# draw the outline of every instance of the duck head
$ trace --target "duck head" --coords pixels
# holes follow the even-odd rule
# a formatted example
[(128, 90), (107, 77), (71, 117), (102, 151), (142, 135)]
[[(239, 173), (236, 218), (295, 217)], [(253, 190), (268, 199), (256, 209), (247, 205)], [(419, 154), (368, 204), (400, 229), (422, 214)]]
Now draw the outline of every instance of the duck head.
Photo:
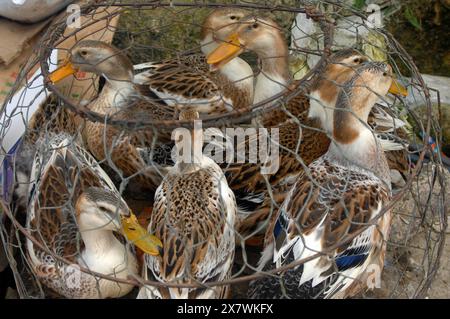
[(329, 58), (329, 62), (323, 71), (319, 71), (319, 78), (311, 89), (310, 98), (310, 107), (308, 113), (308, 118), (316, 118), (320, 120), (324, 129), (331, 133), (332, 127), (328, 124), (333, 117), (334, 107), (340, 90), (344, 84), (352, 78), (355, 73), (355, 69), (363, 63), (368, 62), (368, 57), (351, 48), (338, 51), (332, 54)]
[(357, 69), (352, 77), (344, 86), (338, 96), (332, 122), (333, 128), (333, 137), (338, 143), (345, 144), (349, 144), (356, 140), (361, 133), (369, 130), (366, 125), (369, 113), (376, 102), (381, 98), (385, 97), (388, 92), (396, 92), (401, 85), (396, 81), (390, 66), (384, 63), (378, 62), (366, 62)]
[(89, 40), (83, 40), (78, 43), (71, 49), (67, 61), (59, 68), (50, 74), (49, 78), (52, 83), (55, 83), (79, 71), (89, 72), (104, 76), (109, 81), (131, 81), (133, 77), (133, 66), (130, 60), (123, 52), (112, 46), (101, 41)]
[(127, 205), (118, 194), (110, 190), (98, 187), (88, 187), (78, 198), (75, 206), (77, 214), (77, 219), (81, 230), (86, 231), (104, 230), (121, 232), (133, 243), (143, 251), (151, 255), (159, 255), (162, 248), (162, 242), (156, 237), (147, 233), (147, 231), (140, 226), (135, 215), (131, 211)]
[(223, 8), (212, 11), (205, 19), (201, 31), (201, 39), (202, 51), (206, 56), (210, 53), (231, 34), (233, 30), (237, 27), (237, 23), (249, 13), (248, 11), (236, 8)]
[[(332, 133), (332, 122), (334, 110), (339, 93), (346, 82), (347, 82), (354, 76), (357, 69), (369, 61), (368, 57), (354, 49), (349, 48), (338, 51), (332, 54), (329, 59), (329, 62), (323, 71), (320, 72), (319, 78), (315, 84), (311, 89), (310, 98), (310, 105), (308, 117), (313, 118), (318, 118), (322, 124), (322, 126), (327, 132)], [(404, 88), (396, 82), (390, 92), (404, 95)], [(392, 89), (398, 88), (397, 93)]]
[(276, 22), (269, 18), (264, 18), (251, 16), (247, 16), (239, 21), (238, 25), (234, 31), (226, 38), (225, 42), (221, 44), (212, 52), (207, 57), (207, 62), (215, 68), (219, 68), (235, 57), (246, 51), (251, 51), (257, 54), (262, 61), (264, 69), (264, 63), (277, 63), (280, 56), (287, 60), (288, 54), (288, 48), (281, 28)]
[(177, 157), (176, 161), (179, 169), (183, 170), (195, 167), (195, 164), (201, 163), (203, 156), (202, 150), (203, 142), (203, 130), (201, 126), (201, 122), (199, 119), (199, 113), (195, 110), (186, 108), (182, 110), (179, 115), (179, 120), (192, 122), (194, 127), (191, 129), (183, 128), (179, 128), (173, 131), (172, 139), (175, 141), (177, 152)]

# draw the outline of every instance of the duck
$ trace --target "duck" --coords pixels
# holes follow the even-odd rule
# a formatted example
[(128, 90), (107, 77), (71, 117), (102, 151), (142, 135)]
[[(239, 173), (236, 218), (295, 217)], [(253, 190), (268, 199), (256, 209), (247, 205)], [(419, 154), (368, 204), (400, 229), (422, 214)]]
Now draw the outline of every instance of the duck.
[[(293, 118), (285, 119), (277, 124), (276, 120), (268, 124), (268, 120), (264, 120), (264, 127), (278, 129), (279, 157), (279, 169), (271, 174), (264, 174), (263, 168), (266, 164), (261, 162), (255, 163), (228, 163), (222, 166), (229, 184), (236, 196), (239, 208), (239, 232), (243, 237), (248, 239), (256, 235), (261, 240), (268, 222), (268, 217), (283, 201), (296, 176), (301, 173), (306, 166), (326, 152), (330, 142), (328, 135), (321, 127), (318, 119), (309, 115), (309, 102), (305, 96), (301, 95), (293, 98), (288, 106)], [(317, 95), (317, 103), (327, 103), (331, 104), (336, 101), (340, 86), (354, 74), (354, 68), (364, 62), (366, 58), (353, 49), (346, 49), (334, 53), (330, 58), (330, 63), (324, 73), (323, 79), (312, 89), (311, 95)], [(251, 140), (260, 140), (259, 130), (255, 135), (243, 142), (248, 145)], [(275, 111), (274, 116), (285, 117), (287, 113)], [(322, 91), (329, 93), (325, 96), (326, 101), (322, 101)], [(270, 185), (272, 194), (269, 194), (268, 184)]]
[(169, 105), (179, 108), (187, 107), (196, 109), (201, 116), (225, 113), (235, 110), (245, 109), (251, 105), (253, 98), (254, 78), (252, 69), (248, 63), (239, 57), (235, 57), (225, 63), (221, 67), (210, 68), (205, 57), (224, 41), (237, 25), (238, 21), (249, 13), (245, 10), (234, 8), (223, 8), (213, 10), (204, 20), (201, 31), (201, 54), (189, 54), (156, 62), (144, 63), (138, 67), (146, 70), (135, 75), (135, 82), (147, 86), (151, 92)]
[[(133, 285), (117, 282), (112, 279), (126, 279), (130, 276), (138, 276), (139, 272), (137, 261), (131, 243), (148, 254), (159, 255), (162, 245), (161, 241), (153, 235), (149, 235), (138, 223), (136, 217), (124, 201), (108, 176), (90, 154), (73, 141), (73, 137), (63, 133), (40, 140), (38, 149), (34, 159), (29, 188), (30, 193), (26, 224), (28, 230), (38, 243), (27, 239), (26, 244), (29, 264), (33, 272), (42, 284), (62, 297), (80, 299), (103, 298), (116, 298), (124, 296), (133, 289)], [(98, 277), (88, 271), (104, 274), (115, 278), (107, 279)], [(59, 259), (64, 258), (69, 264)]]
[[(210, 283), (219, 282), (230, 278), (233, 264), (235, 247), (235, 236), (234, 231), (236, 216), (236, 204), (234, 194), (228, 186), (223, 172), (213, 160), (202, 153), (203, 135), (202, 129), (195, 125), (191, 131), (180, 128), (175, 137), (178, 155), (175, 164), (156, 191), (152, 215), (147, 229), (163, 241), (163, 253), (159, 256), (145, 255), (145, 262), (143, 278), (155, 280), (165, 283), (192, 284), (201, 284), (200, 288), (184, 288), (145, 286), (140, 289), (138, 299), (205, 299), (228, 298), (231, 288), (225, 285), (209, 286)], [(180, 121), (197, 121), (200, 115), (194, 110), (183, 110), (180, 114)]]
[[(263, 236), (269, 215), (282, 203), (296, 176), (302, 172), (307, 165), (326, 153), (330, 142), (330, 128), (320, 126), (327, 124), (326, 117), (333, 117), (332, 113), (341, 85), (351, 78), (356, 67), (368, 61), (367, 57), (351, 47), (334, 52), (329, 58), (327, 66), (320, 73), (317, 79), (307, 94), (299, 93), (289, 100), (283, 107), (267, 112), (254, 123), (257, 127), (274, 128), (279, 129), (280, 159), (280, 169), (274, 174), (267, 175), (261, 174), (261, 166), (265, 163), (234, 163), (223, 166), (230, 186), (236, 194), (241, 218), (240, 233), (248, 239), (250, 234)], [(215, 64), (240, 54), (247, 50), (255, 52), (261, 61), (261, 70), (256, 79), (254, 103), (261, 103), (282, 92), (289, 94), (296, 83), (291, 80), (288, 68), (288, 49), (281, 29), (276, 22), (268, 18), (249, 16), (240, 20), (240, 26), (229, 36), (229, 40), (221, 45), (207, 57), (208, 63)], [(397, 82), (391, 89), (391, 93), (404, 96), (406, 89)], [(398, 157), (392, 159), (393, 165), (397, 165), (397, 159), (407, 161), (402, 150)], [(250, 139), (259, 139), (258, 133)], [(267, 181), (272, 189), (269, 195)]]
[[(217, 93), (223, 87), (225, 100), (232, 96), (233, 104), (240, 108), (250, 105), (253, 97), (253, 72), (250, 66), (242, 59), (237, 57), (230, 61), (217, 72), (211, 72), (205, 56), (217, 47), (235, 27), (235, 23), (249, 13), (245, 10), (236, 8), (223, 8), (213, 10), (205, 19), (202, 25), (200, 44), (202, 54), (188, 54), (157, 62), (148, 62), (133, 66), (133, 69), (142, 71), (134, 75), (133, 82), (147, 86), (151, 91), (168, 104), (175, 106), (182, 102), (175, 103), (177, 94), (176, 90), (170, 90), (182, 84), (186, 86), (184, 91), (188, 95), (178, 94), (184, 102), (190, 99), (194, 99), (198, 96), (206, 96), (204, 92), (197, 91), (200, 87)], [(43, 122), (54, 132), (66, 132), (73, 135), (79, 126), (80, 119), (78, 119), (65, 108), (57, 107), (54, 96), (50, 95), (30, 121), (28, 128), (29, 139), (33, 141), (37, 140)], [(71, 66), (64, 70), (75, 71)], [(192, 82), (188, 87), (185, 82)], [(175, 80), (166, 81), (170, 77)], [(216, 101), (221, 99), (216, 97)]]
[[(204, 55), (191, 55), (156, 63), (146, 63), (146, 71), (133, 75), (131, 62), (125, 54), (116, 48), (100, 41), (83, 40), (71, 49), (70, 61), (49, 76), (51, 82), (57, 82), (78, 71), (92, 72), (106, 77), (106, 85), (95, 100), (88, 107), (92, 111), (109, 116), (122, 109), (129, 103), (134, 105), (127, 108), (133, 112), (122, 111), (114, 115), (116, 119), (138, 118), (147, 117), (159, 119), (173, 119), (181, 106), (196, 107), (201, 114), (203, 110), (208, 114), (215, 113), (214, 109), (220, 114), (229, 103), (223, 103), (230, 95), (235, 97), (235, 105), (248, 106), (253, 98), (253, 72), (246, 62), (238, 57), (229, 62), (220, 72), (206, 72), (205, 67), (209, 68)], [(123, 137), (121, 141), (116, 143), (111, 154), (113, 164), (122, 172), (118, 173), (123, 177), (133, 176), (142, 189), (154, 191), (160, 183), (168, 167), (173, 164), (170, 153), (170, 137), (160, 134), (155, 148), (153, 132), (145, 131)], [(232, 30), (230, 24), (237, 21), (244, 15), (245, 11), (236, 9), (219, 9), (214, 11), (206, 18), (202, 28), (202, 50), (207, 53)], [(107, 161), (105, 151), (110, 150), (115, 136), (119, 135), (118, 130), (109, 126), (106, 134), (102, 123), (86, 122), (85, 127), (87, 147), (99, 161)], [(178, 94), (176, 88), (185, 87), (189, 98), (178, 99), (173, 97)], [(206, 103), (208, 99), (214, 103)], [(143, 96), (144, 104), (140, 101)], [(160, 83), (165, 88), (159, 87)]]
[[(134, 75), (133, 82), (147, 86), (151, 91), (162, 99), (168, 94), (176, 94), (170, 91), (159, 92), (159, 89), (171, 85), (166, 81), (159, 81), (157, 78), (178, 77), (177, 68), (181, 68), (182, 72), (192, 71), (190, 76), (197, 77), (190, 87), (192, 89), (197, 85), (207, 87), (211, 85), (211, 77), (216, 76), (225, 77), (229, 75), (228, 81), (236, 84), (234, 88), (240, 98), (236, 98), (236, 104), (246, 105), (250, 104), (253, 94), (253, 73), (250, 67), (245, 61), (238, 57), (228, 62), (226, 66), (213, 74), (206, 62), (205, 56), (221, 43), (233, 29), (235, 23), (248, 14), (245, 10), (234, 8), (223, 8), (214, 10), (206, 17), (202, 25), (200, 42), (202, 54), (188, 54), (158, 62), (148, 62), (133, 66), (134, 70), (141, 71)], [(82, 123), (82, 119), (65, 108), (58, 105), (54, 96), (50, 94), (47, 100), (41, 105), (28, 124), (28, 139), (33, 143), (37, 140), (45, 124), (45, 130), (57, 133), (64, 132), (74, 135)], [(225, 93), (224, 97), (233, 89), (223, 85)], [(177, 104), (172, 99), (164, 100), (173, 106)], [(195, 72), (209, 73), (209, 77), (193, 73)], [(62, 69), (71, 72), (76, 70), (71, 67)], [(184, 81), (191, 79), (181, 77), (175, 80)], [(206, 84), (201, 84), (200, 80), (205, 80)], [(217, 86), (213, 90), (218, 91)]]
[(214, 68), (221, 68), (229, 60), (247, 51), (255, 52), (259, 60), (259, 69), (255, 78), (255, 85), (253, 99), (253, 104), (257, 104), (267, 100), (289, 88), (292, 82), (288, 67), (288, 50), (282, 28), (273, 20), (269, 18), (250, 15), (239, 21), (238, 26), (228, 37), (224, 42), (219, 45), (216, 49), (207, 55), (207, 62)]
[[(78, 71), (91, 72), (103, 76), (106, 80), (104, 87), (95, 99), (86, 106), (91, 111), (118, 120), (174, 120), (175, 112), (174, 108), (160, 102), (151, 96), (145, 88), (133, 82), (133, 65), (127, 56), (115, 47), (104, 42), (93, 40), (84, 40), (77, 43), (70, 51), (69, 60), (49, 75), (49, 81), (55, 83)], [(125, 131), (113, 126), (98, 122), (85, 121), (85, 141), (87, 148), (101, 164), (105, 162), (117, 172), (123, 180), (133, 178), (143, 190), (154, 191), (160, 183), (165, 172), (166, 163), (158, 163), (148, 154), (152, 155), (154, 150), (170, 141), (170, 134), (166, 132), (156, 132), (150, 129), (146, 130)]]
[(355, 74), (344, 86), (339, 94), (334, 111), (334, 117), (326, 119), (331, 123), (321, 123), (333, 127), (333, 138), (326, 153), (308, 166), (307, 170), (299, 176), (267, 231), (262, 255), (258, 265), (258, 270), (268, 270), (310, 257), (318, 253), (318, 257), (271, 277), (266, 277), (250, 282), (249, 298), (348, 298), (373, 287), (373, 274), (380, 276), (384, 263), (384, 259), (392, 216), (389, 209), (384, 212), (392, 196), (392, 190), (388, 164), (380, 143), (367, 123), (370, 111), (379, 98), (385, 96), (392, 85), (392, 69), (388, 64), (377, 62), (367, 62), (360, 66)]
[[(132, 82), (146, 86), (151, 92), (163, 100), (169, 94), (177, 94), (165, 88), (170, 87), (175, 87), (181, 83), (184, 85), (194, 79), (191, 83), (189, 97), (183, 98), (185, 103), (187, 98), (195, 98), (193, 91), (201, 87), (217, 92), (219, 87), (223, 87), (225, 100), (231, 95), (235, 96), (234, 105), (250, 105), (253, 95), (253, 73), (251, 68), (245, 61), (238, 57), (230, 61), (217, 72), (211, 72), (205, 56), (221, 43), (233, 29), (235, 24), (249, 12), (236, 8), (222, 8), (213, 10), (205, 19), (202, 25), (200, 42), (202, 54), (188, 54), (158, 62), (148, 62), (133, 66), (133, 69), (142, 71), (134, 76)], [(46, 102), (39, 108), (39, 112), (31, 119), (28, 128), (30, 139), (36, 142), (43, 122), (55, 132), (66, 132), (73, 135), (80, 125), (80, 119), (78, 119), (65, 108), (58, 107), (54, 98), (51, 94)], [(68, 72), (65, 76), (77, 70), (71, 66), (66, 66), (62, 69)], [(174, 99), (169, 98), (164, 101), (172, 106), (177, 105)], [(212, 76), (220, 78), (216, 84), (211, 83)], [(184, 72), (190, 72), (192, 79), (181, 75)], [(226, 78), (230, 85), (220, 82), (222, 78)], [(174, 78), (173, 82), (167, 81), (168, 77)], [(204, 96), (204, 91), (198, 93)]]
[[(260, 71), (256, 77), (253, 104), (258, 104), (270, 100), (275, 96), (283, 92), (292, 93), (288, 91), (296, 87), (297, 81), (293, 81), (289, 71), (288, 64), (289, 52), (282, 29), (275, 21), (269, 18), (249, 15), (239, 21), (238, 26), (228, 37), (225, 41), (212, 52), (207, 55), (207, 62), (214, 67), (219, 68), (227, 61), (247, 51), (255, 52), (260, 62)], [(310, 96), (299, 94), (289, 101), (286, 106), (287, 112), (281, 109), (268, 112), (263, 116), (260, 126), (269, 127), (279, 125), (293, 116), (287, 116), (289, 112), (296, 116), (308, 111), (310, 117), (326, 116), (327, 112), (322, 111), (334, 107), (333, 98), (338, 87), (334, 82), (338, 82), (341, 75), (340, 69), (357, 66), (368, 61), (368, 57), (351, 48), (336, 51), (329, 59), (329, 63), (326, 70), (320, 70), (319, 78), (312, 87)], [(400, 83), (396, 82), (397, 86), (391, 89), (398, 95), (407, 95), (407, 91)], [(321, 85), (323, 90), (317, 90)], [(270, 102), (275, 104), (276, 100)]]

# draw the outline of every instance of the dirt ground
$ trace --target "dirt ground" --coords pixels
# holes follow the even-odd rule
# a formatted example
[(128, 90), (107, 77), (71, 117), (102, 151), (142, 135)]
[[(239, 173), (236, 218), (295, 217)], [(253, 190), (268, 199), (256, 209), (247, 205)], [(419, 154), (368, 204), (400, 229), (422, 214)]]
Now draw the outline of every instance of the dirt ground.
[[(443, 234), (441, 217), (444, 210), (448, 213), (450, 204), (449, 190), (450, 182), (450, 174), (447, 170), (442, 172), (442, 181), (446, 187), (445, 191), (436, 183), (430, 198), (429, 196), (432, 178), (432, 165), (424, 165), (419, 178), (413, 184), (411, 189), (396, 205), (393, 210), (393, 221), (387, 251), (385, 265), (381, 280), (381, 287), (365, 296), (371, 298), (413, 298), (423, 286), (427, 287), (426, 281), (429, 275), (436, 265), (436, 258), (441, 240), (449, 231)], [(424, 298), (450, 298), (450, 237), (446, 236), (439, 265), (436, 276), (429, 289), (425, 290), (423, 294)]]
[(450, 299), (450, 237), (447, 236), (442, 259), (441, 260), (441, 264), (439, 269), (435, 280), (430, 289), (428, 293), (428, 298), (441, 298)]

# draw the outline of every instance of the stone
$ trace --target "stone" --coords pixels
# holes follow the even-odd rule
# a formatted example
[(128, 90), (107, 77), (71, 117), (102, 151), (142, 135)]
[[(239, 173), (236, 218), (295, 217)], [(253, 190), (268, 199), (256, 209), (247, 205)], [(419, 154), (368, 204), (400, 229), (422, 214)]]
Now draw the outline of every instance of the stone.
[(4, 0), (0, 2), (0, 16), (1, 16), (17, 21), (27, 23), (34, 23), (42, 20), (48, 17), (57, 12), (72, 2), (74, 0), (55, 0), (51, 1), (47, 0)]

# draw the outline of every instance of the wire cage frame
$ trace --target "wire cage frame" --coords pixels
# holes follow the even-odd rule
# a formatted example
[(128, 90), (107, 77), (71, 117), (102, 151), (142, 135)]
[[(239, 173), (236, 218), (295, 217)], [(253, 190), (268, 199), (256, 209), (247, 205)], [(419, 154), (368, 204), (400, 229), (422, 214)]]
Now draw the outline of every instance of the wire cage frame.
[[(259, 102), (223, 113), (201, 115), (202, 128), (246, 127), (256, 119), (272, 112), (282, 112), (287, 119), (293, 119), (300, 131), (307, 129), (320, 131), (333, 139), (325, 130), (300, 123), (290, 111), (288, 105), (300, 95), (311, 98), (310, 92), (317, 84), (332, 61), (331, 57), (336, 50), (344, 49), (336, 38), (342, 27), (337, 21), (346, 21), (357, 30), (368, 29), (383, 43), (369, 43), (372, 49), (383, 52), (383, 61), (391, 65), (394, 74), (414, 92), (413, 101), (397, 98), (383, 101), (390, 117), (398, 116), (413, 123), (413, 133), (406, 138), (397, 136), (397, 129), (384, 134), (402, 143), (411, 165), (411, 158), (415, 159), (414, 168), (409, 168), (403, 184), (396, 188), (389, 202), (372, 218), (350, 235), (345, 236), (322, 251), (271, 269), (258, 269), (256, 263), (262, 250), (246, 244), (256, 233), (237, 235), (235, 258), (232, 274), (224, 279), (199, 282), (194, 278), (182, 283), (146, 279), (139, 275), (122, 278), (94, 271), (88, 267), (78, 266), (81, 272), (103, 279), (136, 287), (127, 297), (135, 298), (137, 289), (144, 286), (159, 288), (209, 288), (231, 286), (231, 297), (245, 297), (250, 282), (266, 278), (279, 277), (285, 272), (332, 252), (351, 242), (379, 220), (389, 210), (393, 211), (392, 229), (387, 244), (385, 268), (382, 274), (383, 286), (373, 293), (361, 292), (356, 297), (397, 297), (420, 298), (425, 296), (437, 273), (444, 246), (447, 224), (445, 176), (447, 169), (430, 141), (434, 141), (438, 149), (441, 141), (439, 121), (433, 116), (430, 92), (413, 60), (392, 35), (382, 28), (369, 28), (365, 22), (368, 15), (339, 1), (280, 1), (275, 4), (270, 1), (185, 2), (161, 1), (89, 1), (79, 7), (79, 14), (84, 19), (80, 26), (73, 29), (67, 28), (67, 13), (59, 17), (47, 28), (36, 47), (35, 54), (23, 68), (2, 108), (2, 123), (0, 132), (3, 141), (11, 128), (10, 121), (17, 117), (27, 126), (30, 121), (29, 113), (36, 99), (23, 99), (28, 91), (34, 90), (36, 96), (44, 96), (44, 105), (52, 105), (34, 131), (26, 126), (25, 137), (40, 145), (46, 145), (51, 139), (46, 134), (49, 127), (45, 124), (59, 108), (77, 120), (66, 127), (74, 135), (77, 142), (86, 138), (82, 130), (87, 122), (98, 123), (115, 128), (125, 135), (143, 131), (153, 131), (152, 147), (158, 137), (181, 127), (193, 129), (192, 120), (168, 119), (154, 119), (146, 116), (125, 119), (91, 110), (88, 106), (102, 86), (97, 76), (82, 75), (83, 90), (74, 98), (77, 82), (68, 82), (66, 88), (48, 81), (51, 71), (56, 68), (55, 49), (66, 54), (71, 48), (64, 47), (64, 42), (74, 38), (73, 45), (95, 34), (100, 41), (111, 42), (123, 53), (132, 57), (134, 64), (182, 56), (198, 51), (199, 46), (187, 40), (175, 48), (164, 47), (164, 34), (181, 25), (181, 30), (200, 29), (199, 16), (204, 17), (213, 10), (223, 8), (245, 9), (253, 16), (269, 16), (278, 22), (290, 41), (289, 56), (316, 57), (313, 64), (301, 71), (300, 79), (292, 81), (286, 89)], [(1, 235), (9, 263), (13, 271), (19, 296), (23, 298), (44, 298), (55, 296), (36, 275), (27, 259), (27, 240), (62, 264), (72, 265), (73, 261), (57, 254), (32, 233), (24, 220), (29, 208), (29, 198), (23, 202), (12, 195), (10, 189), (3, 189)], [(111, 157), (98, 161), (114, 181), (121, 195), (131, 207), (136, 200), (128, 189), (130, 177), (124, 175), (115, 167)], [(296, 14), (304, 14), (317, 28), (314, 35), (304, 33), (302, 37), (314, 42), (314, 49), (294, 46), (295, 39), (291, 30), (296, 26)], [(264, 226), (277, 212), (271, 179), (261, 174), (262, 183), (266, 186), (271, 208)], [(16, 175), (19, 163), (13, 158), (8, 164), (3, 163), (3, 180), (8, 168)], [(290, 149), (280, 144), (281, 152), (292, 153), (307, 173), (308, 165)], [(135, 30), (130, 30), (130, 25), (122, 24), (123, 16), (136, 17)], [(425, 116), (420, 117), (411, 104), (418, 101), (424, 106)], [(2, 154), (9, 161), (12, 147), (2, 142)], [(364, 51), (359, 34), (354, 34), (356, 45), (353, 49)], [(153, 35), (159, 33), (160, 44), (149, 38), (144, 44), (146, 33)], [(253, 70), (261, 72), (259, 63), (252, 63)], [(37, 150), (51, 152), (55, 149), (42, 146)], [(226, 173), (232, 164), (221, 166)], [(149, 24), (137, 26), (144, 19)], [(114, 34), (114, 39), (109, 39), (107, 33)], [(360, 20), (350, 20), (349, 16), (355, 16)], [(11, 188), (17, 188), (18, 180)], [(417, 145), (413, 150), (409, 145)], [(98, 26), (89, 31), (94, 24)]]

